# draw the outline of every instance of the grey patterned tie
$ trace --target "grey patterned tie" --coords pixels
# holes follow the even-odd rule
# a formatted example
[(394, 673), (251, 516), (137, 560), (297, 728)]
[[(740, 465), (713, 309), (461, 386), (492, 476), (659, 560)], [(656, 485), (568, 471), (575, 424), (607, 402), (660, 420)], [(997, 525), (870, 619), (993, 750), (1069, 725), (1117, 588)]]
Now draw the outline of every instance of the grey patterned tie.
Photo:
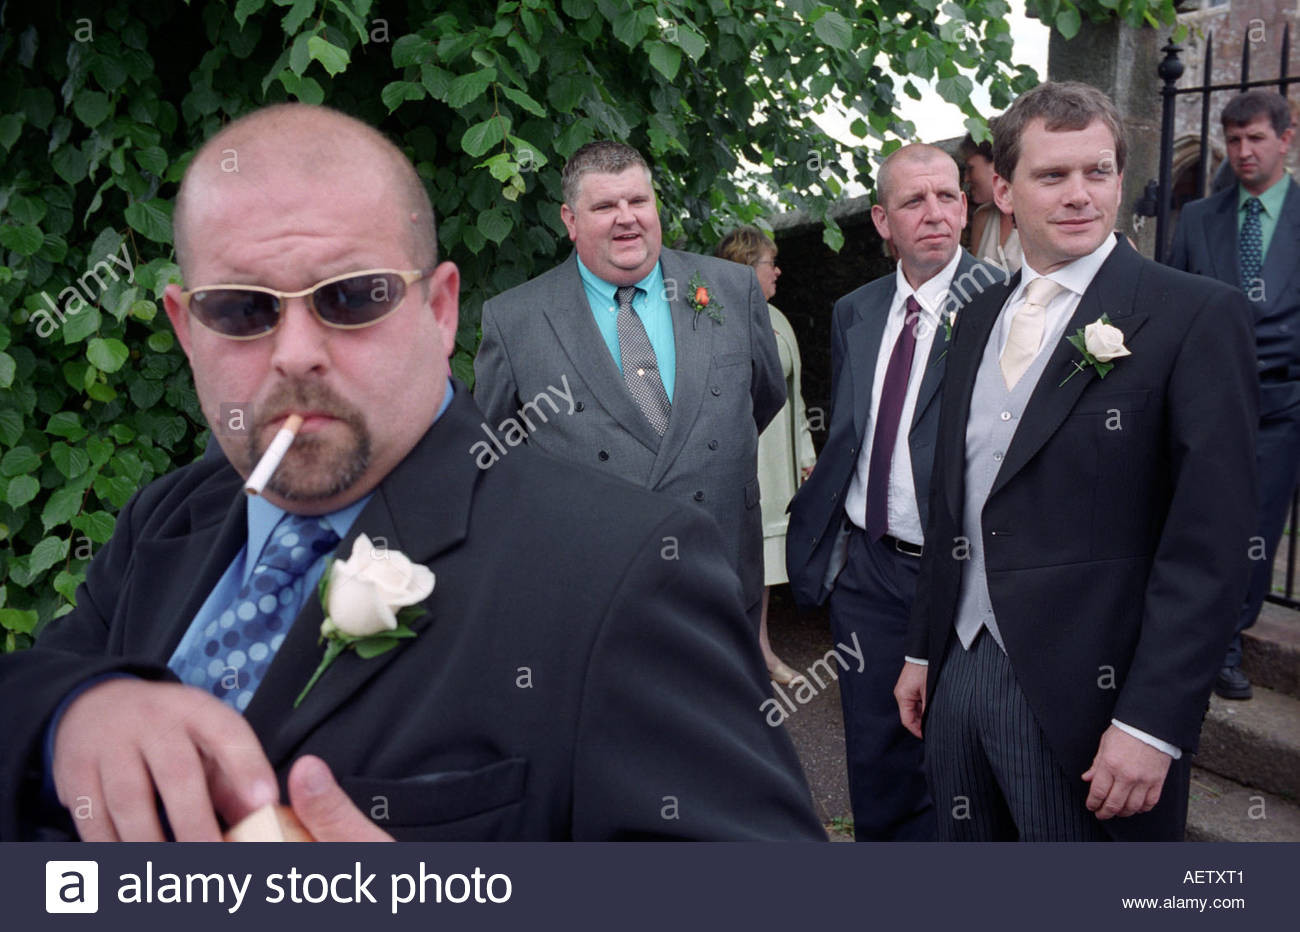
[(642, 322), (632, 307), (633, 298), (637, 290), (635, 286), (622, 286), (616, 292), (619, 308), (616, 322), (623, 377), (628, 390), (656, 432), (662, 436), (666, 430), (671, 406), (660, 373), (655, 353)]

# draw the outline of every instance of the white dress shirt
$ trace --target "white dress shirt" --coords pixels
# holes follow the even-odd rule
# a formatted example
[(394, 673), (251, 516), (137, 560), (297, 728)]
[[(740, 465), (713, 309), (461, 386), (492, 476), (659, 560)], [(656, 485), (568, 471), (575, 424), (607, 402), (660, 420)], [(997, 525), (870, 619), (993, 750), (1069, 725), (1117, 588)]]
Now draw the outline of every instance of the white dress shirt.
[[(1050, 273), (1047, 277), (1063, 287), (1046, 305), (1042, 340), (1039, 347), (1039, 354), (1046, 347), (1055, 347), (1064, 336), (1064, 330), (1095, 275), (1116, 244), (1115, 236), (1107, 236), (1096, 250)], [(1043, 276), (1026, 262), (1022, 267), (1021, 281), (1005, 302), (994, 329), (993, 338), (998, 341), (999, 357), (1005, 349), (1009, 337), (1013, 313), (1023, 306), (1028, 285), (1034, 280)]]
[(891, 464), (888, 500), (888, 534), (919, 547), (924, 542), (924, 529), (921, 524), (913, 480), (912, 464), (908, 440), (920, 388), (935, 338), (945, 339), (940, 315), (948, 303), (949, 290), (962, 254), (959, 248), (946, 266), (915, 290), (908, 283), (900, 263), (896, 270), (895, 291), (878, 350), (872, 389), (870, 416), (844, 506), (849, 520), (860, 529), (865, 527), (866, 491), (878, 409), (889, 360), (905, 322), (907, 297), (914, 296), (922, 311), (922, 318), (917, 324), (916, 338), (911, 369)]

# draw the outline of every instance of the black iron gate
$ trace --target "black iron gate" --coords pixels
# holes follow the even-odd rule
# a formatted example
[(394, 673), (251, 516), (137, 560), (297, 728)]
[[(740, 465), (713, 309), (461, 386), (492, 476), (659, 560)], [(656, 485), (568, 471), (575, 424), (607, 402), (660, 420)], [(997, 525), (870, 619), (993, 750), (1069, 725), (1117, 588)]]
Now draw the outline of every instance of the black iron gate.
[[(1170, 41), (1162, 49), (1166, 56), (1158, 65), (1158, 74), (1162, 81), (1162, 120), (1156, 222), (1155, 260), (1163, 261), (1169, 247), (1172, 233), (1169, 221), (1172, 207), (1175, 100), (1178, 95), (1197, 94), (1201, 99), (1198, 166), (1195, 197), (1206, 197), (1209, 180), (1209, 129), (1211, 124), (1210, 99), (1214, 91), (1246, 91), (1253, 88), (1274, 87), (1285, 97), (1289, 86), (1300, 82), (1300, 76), (1288, 76), (1290, 47), (1289, 24), (1283, 28), (1278, 78), (1251, 80), (1250, 39), (1243, 42), (1240, 76), (1238, 83), (1213, 84), (1213, 32), (1206, 37), (1202, 84), (1191, 87), (1175, 87), (1184, 72), (1184, 64), (1177, 58), (1182, 49)], [(1281, 593), (1270, 591), (1267, 600), (1295, 609), (1300, 609), (1300, 600), (1295, 593), (1296, 565), (1300, 547), (1300, 490), (1293, 496), (1285, 538), (1285, 582)]]

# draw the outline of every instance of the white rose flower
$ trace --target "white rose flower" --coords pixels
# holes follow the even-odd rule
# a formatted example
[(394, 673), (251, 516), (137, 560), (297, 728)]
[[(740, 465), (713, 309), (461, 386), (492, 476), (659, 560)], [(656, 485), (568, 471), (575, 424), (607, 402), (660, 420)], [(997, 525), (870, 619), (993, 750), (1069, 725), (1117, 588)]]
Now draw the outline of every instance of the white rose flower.
[(322, 628), (324, 635), (336, 631), (351, 637), (364, 637), (397, 629), (397, 610), (423, 601), (434, 589), (435, 576), (427, 567), (414, 563), (398, 551), (376, 550), (367, 536), (361, 533), (354, 543), (352, 553), (346, 561), (334, 561), (326, 592), (327, 619)]
[(1100, 362), (1105, 363), (1131, 354), (1124, 344), (1124, 337), (1122, 331), (1110, 324), (1098, 320), (1086, 325), (1084, 330), (1085, 344), (1088, 351)]

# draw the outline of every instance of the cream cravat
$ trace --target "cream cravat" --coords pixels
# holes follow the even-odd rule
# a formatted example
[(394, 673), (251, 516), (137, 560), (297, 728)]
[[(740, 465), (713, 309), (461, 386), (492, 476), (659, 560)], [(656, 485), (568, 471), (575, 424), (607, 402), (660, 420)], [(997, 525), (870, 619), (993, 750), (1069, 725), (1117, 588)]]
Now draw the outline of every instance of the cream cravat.
[(1046, 307), (1063, 286), (1045, 277), (1038, 277), (1027, 285), (1023, 304), (1012, 317), (1008, 338), (1000, 359), (1001, 370), (1008, 390), (1013, 389), (1038, 354), (1045, 325)]

